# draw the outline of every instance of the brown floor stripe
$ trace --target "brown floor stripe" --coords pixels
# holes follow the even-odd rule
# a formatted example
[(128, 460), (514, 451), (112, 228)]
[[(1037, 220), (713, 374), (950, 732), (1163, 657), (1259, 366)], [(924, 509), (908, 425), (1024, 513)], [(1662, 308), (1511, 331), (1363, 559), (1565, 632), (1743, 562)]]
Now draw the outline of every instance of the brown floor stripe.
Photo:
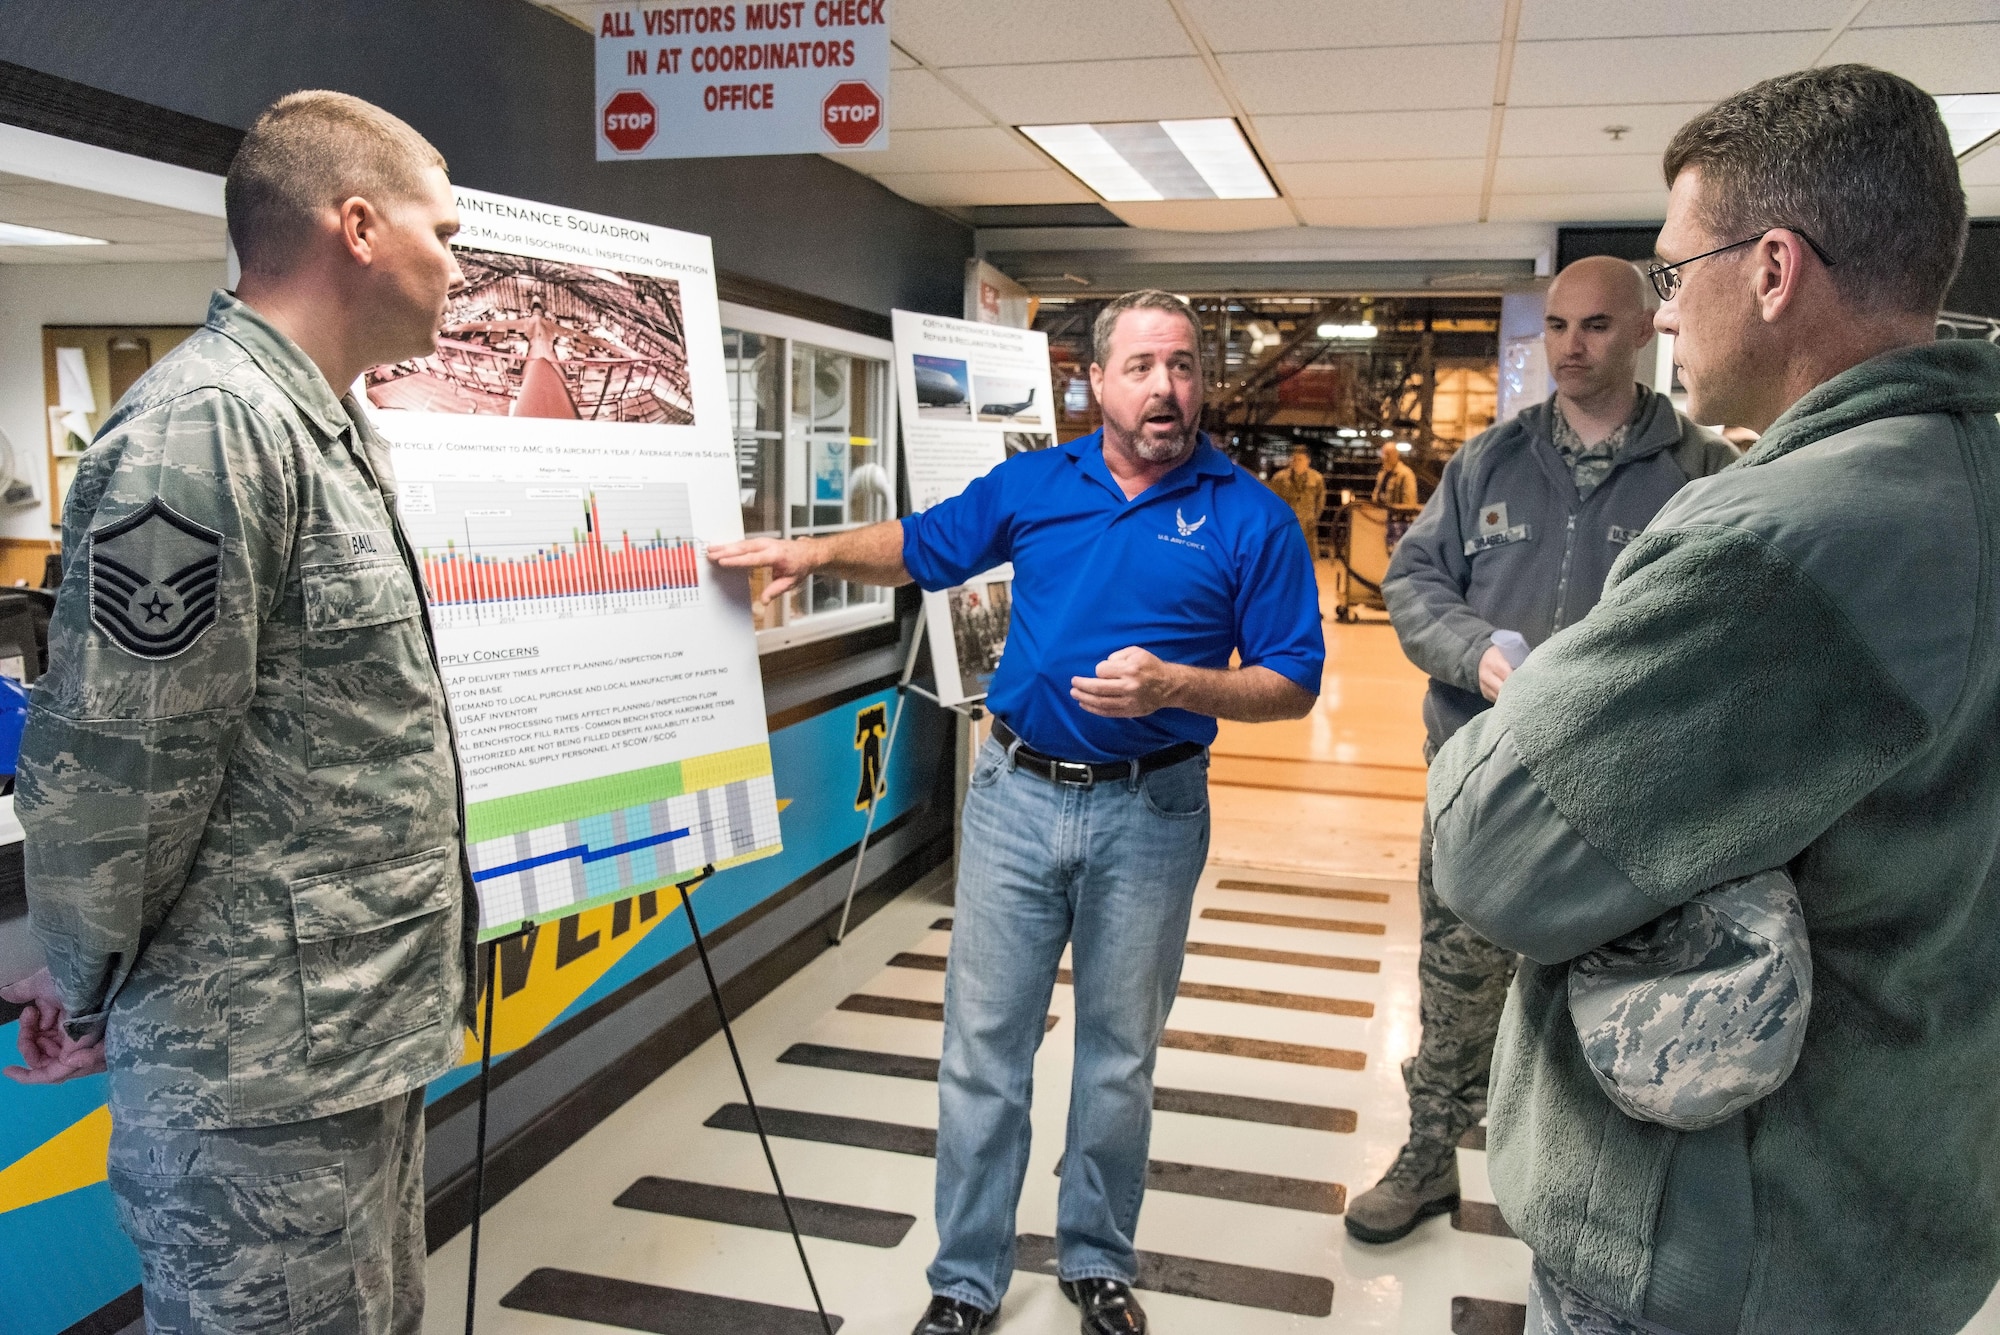
[[(854, 993), (839, 1003), (838, 1009), (854, 1012), (942, 1022), (944, 1017), (943, 1003)], [(1045, 1017), (1045, 1032), (1053, 1030), (1061, 1017), (1051, 1014)]]
[(1234, 1095), (1155, 1087), (1154, 1107), (1157, 1111), (1187, 1114), (1340, 1133), (1355, 1132), (1358, 1116), (1353, 1110)]
[(1386, 924), (1313, 917), (1206, 908), (1199, 915), (1205, 920), (1231, 922), (1333, 932), (1381, 936), (1386, 934)]
[[(730, 1188), (704, 1183), (648, 1176), (638, 1180), (615, 1199), (616, 1206), (661, 1214), (786, 1233), (788, 1229), (782, 1203), (776, 1194)], [(897, 1247), (916, 1221), (914, 1216), (845, 1204), (793, 1197), (789, 1198), (793, 1216), (801, 1234), (879, 1248)]]
[[(1324, 1278), (1141, 1251), (1137, 1254), (1138, 1272), (1134, 1287), (1142, 1290), (1316, 1318), (1330, 1316), (1335, 1286)], [(1015, 1266), (1021, 1270), (1056, 1276), (1058, 1261), (1054, 1238), (1026, 1234), (1018, 1236)]]
[(1341, 957), (1195, 941), (1188, 941), (1186, 954), (1364, 973), (1379, 973), (1382, 966), (1379, 960)]
[(1518, 1237), (1507, 1224), (1497, 1206), (1491, 1203), (1461, 1199), (1459, 1206), (1452, 1213), (1453, 1227), (1460, 1231), (1506, 1238)]
[(1148, 1189), (1323, 1214), (1341, 1214), (1345, 1206), (1345, 1186), (1336, 1183), (1152, 1160), (1148, 1170)]
[(1460, 1296), (1452, 1298), (1451, 1315), (1451, 1335), (1524, 1335), (1526, 1314), (1525, 1305), (1478, 1298)]
[(1162, 1047), (1355, 1071), (1364, 1069), (1367, 1055), (1363, 1052), (1290, 1043), (1169, 1029), (1162, 1036)]
[(1346, 901), (1385, 904), (1391, 902), (1391, 895), (1382, 892), (1343, 888), (1332, 888), (1282, 883), (1221, 879), (1216, 884), (1217, 889), (1297, 896)]
[[(1357, 1116), (1353, 1110), (1201, 1091), (1155, 1087), (1154, 1108), (1159, 1111), (1349, 1134), (1356, 1130)], [(781, 1063), (897, 1078), (936, 1082), (940, 1063), (935, 1059), (813, 1044), (795, 1044), (777, 1058)]]
[(1463, 1149), (1484, 1151), (1487, 1147), (1487, 1127), (1482, 1124), (1471, 1127), (1464, 1133), (1459, 1142), (1459, 1147)]
[(949, 931), (953, 929), (953, 917), (943, 917), (934, 921), (931, 926), (931, 930), (936, 931)]
[[(1369, 1002), (1182, 981), (1177, 994), (1182, 997), (1367, 1018), (1374, 1016), (1374, 1004)], [(947, 959), (943, 956), (905, 952), (892, 957), (888, 966), (938, 972), (946, 971)], [(1057, 982), (1063, 985), (1073, 985), (1072, 971), (1065, 968), (1058, 971)]]
[[(737, 1335), (818, 1335), (824, 1329), (816, 1312), (662, 1287), (544, 1267), (533, 1271), (498, 1301), (505, 1308), (665, 1335), (710, 1335), (719, 1330)], [(830, 1316), (836, 1331), (844, 1319)]]
[[(936, 1153), (936, 1132), (933, 1128), (781, 1108), (759, 1107), (765, 1131), (772, 1136), (934, 1158)], [(710, 1128), (755, 1133), (756, 1124), (747, 1105), (733, 1103), (722, 1106), (702, 1124)]]

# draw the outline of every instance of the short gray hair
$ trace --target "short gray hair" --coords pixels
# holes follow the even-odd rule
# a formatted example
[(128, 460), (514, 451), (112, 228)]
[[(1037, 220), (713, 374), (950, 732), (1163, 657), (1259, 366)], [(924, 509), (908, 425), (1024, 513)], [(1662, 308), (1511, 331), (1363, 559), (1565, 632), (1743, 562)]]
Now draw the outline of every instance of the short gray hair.
[(1157, 289), (1144, 289), (1125, 294), (1108, 303), (1098, 314), (1093, 325), (1093, 360), (1097, 365), (1108, 368), (1112, 336), (1119, 318), (1129, 311), (1148, 309), (1165, 311), (1180, 316), (1188, 321), (1193, 332), (1197, 367), (1200, 361), (1202, 328), (1198, 317), (1190, 305), (1180, 297)]
[(1842, 64), (1781, 75), (1749, 87), (1697, 116), (1678, 131), (1664, 154), (1663, 169), (1669, 187), (1685, 169), (1700, 172), (1703, 222), (1723, 242), (1746, 239), (1778, 227), (1800, 228), (1835, 261), (1829, 275), (1847, 300), (1871, 307), (1931, 315), (1939, 310), (1959, 265), (1967, 232), (1967, 208), (1950, 140), (1934, 99), (1909, 81), (1866, 65)]

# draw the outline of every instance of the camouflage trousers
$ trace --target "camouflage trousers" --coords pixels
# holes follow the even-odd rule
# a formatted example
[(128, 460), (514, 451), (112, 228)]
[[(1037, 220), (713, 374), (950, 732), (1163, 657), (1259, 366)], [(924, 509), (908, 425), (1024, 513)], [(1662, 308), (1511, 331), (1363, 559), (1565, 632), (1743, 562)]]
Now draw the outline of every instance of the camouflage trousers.
[(1668, 1328), (1615, 1313), (1570, 1285), (1537, 1259), (1532, 1266), (1524, 1335), (1677, 1335)]
[(108, 1170), (119, 1222), (141, 1252), (147, 1335), (417, 1335), (422, 1328), (426, 1255), (423, 1168), (424, 1122), (422, 1090), (351, 1111), (296, 1124), (215, 1131), (177, 1131), (113, 1125)]
[(1422, 929), (1419, 964), (1421, 1038), (1418, 1053), (1404, 1062), (1402, 1070), (1410, 1105), (1412, 1152), (1442, 1163), (1465, 1132), (1484, 1116), (1490, 1067), (1501, 1015), (1518, 957), (1491, 943), (1459, 919), (1435, 894), (1432, 877), (1432, 838), (1427, 814), (1420, 835), (1418, 887)]

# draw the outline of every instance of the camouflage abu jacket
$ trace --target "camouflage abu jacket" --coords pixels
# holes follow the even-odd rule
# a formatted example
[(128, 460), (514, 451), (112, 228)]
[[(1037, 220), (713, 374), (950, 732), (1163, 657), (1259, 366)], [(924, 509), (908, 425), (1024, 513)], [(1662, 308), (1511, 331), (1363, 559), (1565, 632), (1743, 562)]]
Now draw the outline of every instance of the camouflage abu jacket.
[(204, 329), (163, 359), (126, 395), (81, 463), (64, 512), (64, 577), (50, 633), (50, 671), (35, 687), (17, 783), (31, 917), (79, 1034), (105, 1026), (113, 1116), (127, 1124), (209, 1130), (321, 1117), (408, 1092), (455, 1064), (474, 921), (463, 859), (459, 787), (448, 714), (412, 560), (384, 498), (393, 493), (383, 446), (353, 403), (340, 400), (300, 349), (230, 294), (216, 293)]

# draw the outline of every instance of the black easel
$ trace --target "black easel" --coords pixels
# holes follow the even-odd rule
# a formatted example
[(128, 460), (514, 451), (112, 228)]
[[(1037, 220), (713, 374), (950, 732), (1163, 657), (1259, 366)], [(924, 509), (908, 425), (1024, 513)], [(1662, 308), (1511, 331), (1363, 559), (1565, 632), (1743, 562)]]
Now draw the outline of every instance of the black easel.
[[(716, 1012), (784, 1214), (826, 1335), (834, 1335), (835, 1329), (825, 1309), (758, 1109), (691, 901), (690, 891), (715, 874), (711, 863), (690, 880), (674, 884), (682, 904)], [(475, 1198), (469, 1245), (465, 1335), (474, 1335), (481, 1216), (483, 1212), (492, 1033), (498, 984), (497, 964), (499, 943), (527, 934), (534, 926), (525, 922), (518, 932), (487, 942), (486, 984), (475, 1152)]]

